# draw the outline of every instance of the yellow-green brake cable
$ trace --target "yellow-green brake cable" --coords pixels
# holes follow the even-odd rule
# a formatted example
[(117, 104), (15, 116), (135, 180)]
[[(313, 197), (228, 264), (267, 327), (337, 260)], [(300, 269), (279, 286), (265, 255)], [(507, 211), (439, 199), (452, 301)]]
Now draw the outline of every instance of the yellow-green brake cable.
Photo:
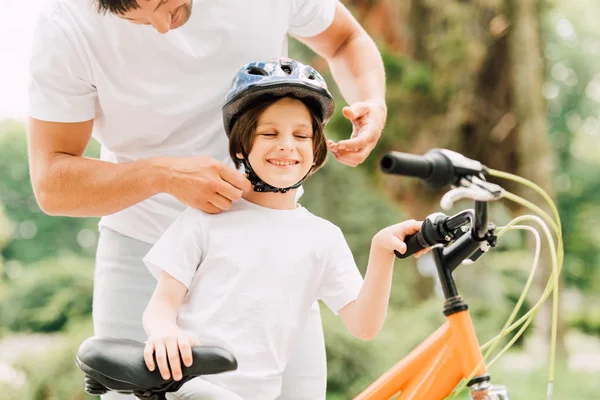
[[(467, 384), (475, 375), (477, 371), (484, 363), (489, 367), (513, 345), (524, 332), (528, 326), (532, 321), (533, 317), (545, 299), (540, 299), (536, 305), (518, 321), (512, 324), (526, 297), (532, 284), (539, 263), (539, 259), (541, 248), (541, 241), (539, 233), (536, 229), (530, 226), (516, 224), (524, 221), (531, 220), (536, 222), (543, 226), (547, 235), (546, 238), (550, 240), (552, 239), (546, 224), (537, 216), (524, 215), (516, 218), (505, 227), (498, 228), (500, 231), (497, 236), (499, 237), (508, 231), (518, 229), (532, 232), (536, 241), (536, 245), (533, 265), (526, 283), (520, 297), (515, 305), (511, 314), (498, 335), (481, 347), (482, 351), (487, 350), (481, 363), (474, 370), (468, 378), (462, 381), (447, 399), (453, 399), (465, 388)], [(523, 322), (525, 322), (519, 331), (515, 334), (511, 340), (496, 356), (491, 362), (487, 361), (492, 353), (500, 342), (502, 338), (512, 331)], [(553, 242), (550, 248), (553, 249)]]
[[(562, 226), (558, 210), (556, 206), (550, 197), (542, 188), (526, 179), (512, 174), (492, 169), (489, 174), (496, 177), (515, 181), (524, 185), (532, 189), (542, 196), (551, 209), (554, 215), (554, 220), (545, 212), (541, 208), (522, 198), (509, 192), (506, 193), (504, 197), (533, 210), (543, 218), (553, 230), (557, 239), (557, 245), (555, 250), (553, 241), (547, 227), (543, 226), (547, 236), (551, 248), (552, 264), (552, 272), (547, 285), (540, 300), (529, 312), (533, 312), (529, 318), (533, 318), (533, 316), (552, 291), (553, 296), (552, 317), (552, 326), (550, 350), (550, 359), (547, 394), (547, 400), (552, 398), (555, 375), (556, 347), (558, 320), (558, 306), (559, 276), (562, 270), (564, 255), (564, 251), (562, 233)], [(513, 325), (518, 326), (519, 321)]]
[[(483, 360), (487, 360), (502, 338), (522, 324), (521, 328), (508, 343), (496, 356), (493, 360), (487, 363), (488, 367), (494, 364), (518, 339), (532, 322), (534, 316), (552, 291), (553, 295), (553, 313), (549, 380), (546, 398), (551, 399), (553, 390), (555, 359), (558, 301), (558, 278), (562, 266), (563, 254), (562, 234), (560, 219), (556, 207), (549, 197), (540, 187), (525, 179), (511, 174), (495, 170), (490, 170), (490, 175), (519, 182), (531, 188), (540, 194), (550, 206), (554, 214), (556, 223), (540, 208), (526, 200), (507, 191), (504, 197), (531, 209), (542, 216), (552, 227), (557, 237), (558, 247), (558, 253), (555, 249), (551, 234), (547, 226), (538, 216), (525, 216), (517, 217), (505, 227), (499, 229), (497, 236), (499, 237), (510, 230), (517, 229), (532, 231), (536, 240), (536, 246), (533, 267), (520, 297), (507, 321), (499, 334), (481, 347), (482, 351), (487, 349)], [(523, 303), (532, 284), (539, 260), (540, 250), (540, 240), (539, 233), (533, 227), (515, 224), (528, 220), (537, 222), (543, 228), (550, 247), (552, 262), (552, 272), (547, 285), (539, 301), (523, 316), (516, 323), (512, 323)], [(466, 386), (467, 382), (473, 377), (480, 366), (478, 366), (468, 379), (464, 380), (447, 399), (455, 398)]]

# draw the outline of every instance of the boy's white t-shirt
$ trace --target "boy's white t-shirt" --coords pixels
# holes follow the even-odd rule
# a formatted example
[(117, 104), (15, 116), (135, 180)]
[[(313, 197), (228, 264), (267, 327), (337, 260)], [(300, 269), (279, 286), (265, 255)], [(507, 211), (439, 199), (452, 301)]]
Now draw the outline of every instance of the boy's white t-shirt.
[(341, 231), (338, 227), (300, 207), (293, 210), (277, 210), (263, 207), (242, 199), (234, 203), (228, 212), (215, 215), (189, 208), (184, 211), (159, 240), (143, 260), (154, 276), (158, 277), (163, 270), (185, 285), (189, 290), (180, 309), (177, 321), (179, 327), (198, 338), (202, 345), (220, 345), (232, 351), (238, 361), (238, 370), (204, 378), (238, 394), (245, 399), (267, 400), (277, 398), (281, 389), (281, 376), (302, 331), (309, 311), (315, 300), (320, 299), (335, 313), (358, 297), (363, 280)]
[[(101, 160), (122, 163), (157, 156), (183, 156), (206, 155), (230, 164), (227, 139), (223, 129), (221, 108), (236, 72), (245, 63), (287, 55), (287, 34), (308, 37), (319, 34), (329, 26), (333, 20), (337, 0), (194, 0), (191, 19), (184, 25), (163, 35), (156, 32), (151, 26), (137, 25), (111, 14), (99, 15), (91, 0), (50, 0), (41, 15), (35, 31), (31, 62), (30, 99), (29, 115), (37, 119), (56, 122), (79, 122), (94, 119), (93, 137), (102, 144)], [(153, 244), (185, 208), (176, 198), (166, 194), (160, 194), (119, 212), (102, 218), (99, 223), (127, 236)]]

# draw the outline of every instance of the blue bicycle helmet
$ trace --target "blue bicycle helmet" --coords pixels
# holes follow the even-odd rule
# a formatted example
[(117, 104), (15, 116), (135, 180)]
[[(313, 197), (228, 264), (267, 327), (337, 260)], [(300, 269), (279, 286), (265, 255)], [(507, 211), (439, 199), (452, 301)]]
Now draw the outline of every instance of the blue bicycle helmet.
[[(229, 137), (236, 118), (256, 99), (264, 95), (271, 95), (277, 97), (284, 97), (290, 95), (300, 100), (311, 99), (318, 106), (322, 124), (326, 125), (333, 113), (335, 106), (333, 98), (329, 92), (324, 78), (312, 67), (288, 58), (279, 58), (273, 60), (249, 63), (242, 67), (237, 73), (222, 109), (225, 132)], [(265, 182), (257, 176), (249, 162), (245, 153), (243, 163), (255, 192), (275, 192), (284, 193), (291, 189), (298, 188), (306, 177), (290, 187), (284, 188), (275, 187)]]
[(253, 62), (244, 66), (239, 70), (234, 79), (230, 90), (226, 98), (226, 102), (222, 109), (224, 126), (228, 138), (236, 117), (255, 99), (266, 94), (277, 96), (291, 95), (300, 99), (309, 98), (315, 100), (320, 107), (322, 122), (325, 126), (333, 114), (335, 106), (333, 98), (329, 92), (324, 78), (312, 67), (288, 58), (278, 58), (278, 59), (260, 62)]

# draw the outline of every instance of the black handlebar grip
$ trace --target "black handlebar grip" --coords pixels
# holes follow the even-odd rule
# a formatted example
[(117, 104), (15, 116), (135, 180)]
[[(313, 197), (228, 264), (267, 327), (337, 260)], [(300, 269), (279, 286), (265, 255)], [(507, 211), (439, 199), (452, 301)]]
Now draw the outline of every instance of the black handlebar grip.
[(425, 240), (423, 236), (422, 230), (415, 234), (405, 237), (405, 243), (407, 247), (406, 253), (402, 254), (396, 250), (394, 252), (397, 257), (403, 259), (408, 257), (416, 253), (421, 250), (430, 246)]
[(432, 173), (432, 163), (424, 156), (392, 151), (385, 154), (380, 161), (380, 168), (384, 173), (416, 177), (426, 179), (430, 177)]

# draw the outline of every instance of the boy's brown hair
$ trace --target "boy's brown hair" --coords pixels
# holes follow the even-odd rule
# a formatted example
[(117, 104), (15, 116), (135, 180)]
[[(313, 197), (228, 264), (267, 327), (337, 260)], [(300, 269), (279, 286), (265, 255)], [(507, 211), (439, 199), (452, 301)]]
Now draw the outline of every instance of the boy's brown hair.
[(313, 142), (314, 164), (309, 173), (310, 174), (316, 171), (324, 164), (327, 154), (327, 150), (326, 139), (324, 134), (321, 113), (317, 102), (310, 99), (302, 99), (290, 95), (282, 97), (278, 96), (267, 95), (256, 99), (237, 117), (232, 127), (229, 138), (229, 148), (230, 156), (237, 168), (243, 165), (242, 161), (236, 155), (241, 153), (247, 156), (249, 154), (253, 144), (255, 133), (260, 115), (271, 105), (282, 98), (289, 97), (301, 101), (307, 108), (311, 116), (313, 133)]

